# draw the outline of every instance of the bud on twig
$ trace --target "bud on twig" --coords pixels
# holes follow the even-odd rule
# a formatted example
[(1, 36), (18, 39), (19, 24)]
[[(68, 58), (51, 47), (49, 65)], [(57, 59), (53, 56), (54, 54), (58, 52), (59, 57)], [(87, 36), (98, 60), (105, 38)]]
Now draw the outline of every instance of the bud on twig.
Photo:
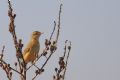
[(71, 48), (71, 46), (68, 46), (69, 51)]
[(58, 70), (58, 68), (55, 68), (55, 72), (59, 71)]
[(12, 76), (12, 72), (10, 72), (10, 79)]
[(47, 55), (47, 51), (43, 53), (43, 56), (46, 56)]
[(48, 46), (49, 44), (49, 43), (48, 39), (45, 39), (45, 46)]
[(15, 62), (14, 65), (17, 66), (17, 62)]

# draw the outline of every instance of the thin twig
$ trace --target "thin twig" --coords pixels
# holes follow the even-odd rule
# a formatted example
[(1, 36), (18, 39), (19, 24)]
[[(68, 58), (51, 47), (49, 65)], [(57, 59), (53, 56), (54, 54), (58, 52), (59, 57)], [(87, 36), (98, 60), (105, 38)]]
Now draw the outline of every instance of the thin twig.
[(8, 80), (11, 80), (11, 77), (9, 75), (10, 72), (8, 71), (8, 67), (4, 64), (2, 60), (3, 60), (3, 55), (4, 57), (3, 53), (4, 54), (5, 47), (4, 45), (0, 55), (0, 64), (1, 66), (0, 67), (3, 68), (3, 69), (5, 72), (7, 76)]
[[(11, 4), (10, 0), (8, 0), (8, 7), (9, 5), (8, 15), (10, 19), (9, 30), (12, 35), (15, 47), (16, 51), (16, 54), (19, 65), (20, 71), (22, 71), (22, 67), (23, 67), (24, 71), (23, 69), (24, 73), (24, 80), (26, 80), (26, 67), (25, 62), (23, 58), (22, 52), (22, 48), (21, 43), (18, 43), (16, 34), (15, 29), (14, 21), (16, 16), (17, 15), (13, 13), (12, 5)], [(21, 66), (21, 63), (19, 59), (21, 57), (22, 58), (24, 65), (24, 66)]]
[[(20, 73), (20, 72), (13, 68), (9, 66), (10, 69), (23, 76), (25, 76)], [(0, 60), (0, 61), (7, 65), (7, 63), (1, 59)]]
[[(49, 56), (40, 69), (41, 70), (43, 70), (44, 66), (46, 65), (48, 61), (51, 57), (54, 52), (49, 55)], [(39, 74), (35, 74), (37, 75), (31, 80), (34, 80), (37, 76)]]
[[(53, 80), (64, 80), (65, 77), (66, 69), (67, 69), (68, 59), (69, 58), (70, 52), (71, 51), (71, 42), (70, 42), (70, 45), (67, 46), (67, 42), (68, 42), (68, 40), (65, 41), (65, 46), (64, 46), (64, 55), (62, 57), (59, 57), (59, 61), (58, 64), (59, 64), (59, 68), (55, 68), (55, 72), (57, 73), (55, 75), (53, 75)], [(67, 52), (67, 49), (68, 49), (68, 52)], [(68, 48), (67, 48), (68, 47)]]
[(64, 53), (63, 58), (65, 58), (66, 50), (67, 45), (66, 45), (68, 40), (65, 41)]
[(58, 29), (56, 39), (56, 43), (57, 43), (60, 31), (60, 27), (61, 15), (62, 9), (61, 11), (62, 7), (63, 4), (61, 4), (60, 7), (58, 20)]
[(53, 35), (56, 27), (56, 22), (54, 20), (54, 27), (50, 37), (49, 41), (51, 41)]
[(71, 43), (70, 41), (70, 46), (68, 46), (68, 51), (69, 49), (66, 61), (65, 65), (66, 63), (66, 65), (63, 75), (63, 80), (65, 79), (66, 69), (67, 71), (68, 59), (70, 54), (71, 48)]
[(5, 46), (3, 46), (2, 53), (3, 55), (4, 52)]

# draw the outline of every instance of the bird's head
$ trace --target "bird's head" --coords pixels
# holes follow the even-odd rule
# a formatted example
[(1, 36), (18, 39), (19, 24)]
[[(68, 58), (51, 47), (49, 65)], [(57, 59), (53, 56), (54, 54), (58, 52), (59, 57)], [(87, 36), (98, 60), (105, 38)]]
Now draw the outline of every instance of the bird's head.
[(38, 31), (34, 31), (32, 34), (32, 39), (40, 39), (38, 38), (42, 35), (40, 34), (44, 34)]

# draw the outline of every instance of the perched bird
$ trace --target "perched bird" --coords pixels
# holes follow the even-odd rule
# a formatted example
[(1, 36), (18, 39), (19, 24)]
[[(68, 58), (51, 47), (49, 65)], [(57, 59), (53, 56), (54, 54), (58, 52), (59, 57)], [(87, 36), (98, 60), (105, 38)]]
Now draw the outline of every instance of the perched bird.
[(40, 47), (39, 38), (40, 37), (42, 33), (38, 31), (34, 31), (31, 36), (31, 38), (23, 53), (23, 57), (26, 64), (29, 62), (33, 62), (32, 63), (37, 59)]

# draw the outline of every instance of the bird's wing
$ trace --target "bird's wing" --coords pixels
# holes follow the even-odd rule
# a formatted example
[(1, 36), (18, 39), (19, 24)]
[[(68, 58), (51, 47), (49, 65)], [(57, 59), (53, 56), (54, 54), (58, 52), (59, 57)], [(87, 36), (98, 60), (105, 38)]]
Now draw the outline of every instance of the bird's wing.
[(24, 55), (28, 52), (30, 51), (33, 46), (33, 43), (31, 42), (30, 41), (24, 51), (23, 55)]
[(25, 49), (24, 52), (23, 56), (24, 55), (28, 52), (34, 53), (38, 53), (39, 52), (39, 48), (35, 48), (38, 47), (39, 47), (39, 43), (29, 42), (29, 43)]
[(24, 54), (30, 51), (30, 48), (27, 48), (24, 50)]

